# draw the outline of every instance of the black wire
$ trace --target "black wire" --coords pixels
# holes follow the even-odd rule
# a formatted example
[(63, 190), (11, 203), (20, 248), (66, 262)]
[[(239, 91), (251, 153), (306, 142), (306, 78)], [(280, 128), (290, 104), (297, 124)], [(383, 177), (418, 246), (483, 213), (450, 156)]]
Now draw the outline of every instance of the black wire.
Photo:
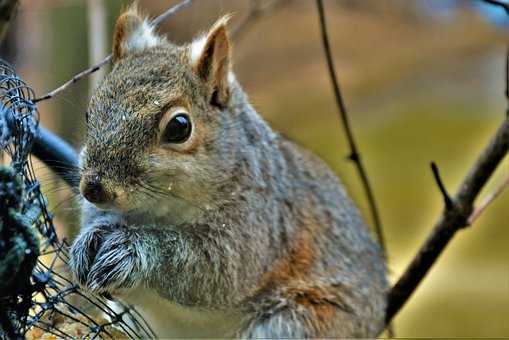
[[(8, 126), (7, 136), (1, 135), (0, 146), (0, 155), (7, 154), (11, 159), (11, 166), (20, 176), (24, 184), (21, 211), (25, 218), (31, 217), (33, 229), (39, 234), (40, 246), (39, 253), (50, 257), (48, 266), (39, 258), (26, 287), (22, 287), (9, 298), (9, 305), (5, 305), (2, 299), (2, 327), (4, 331), (0, 330), (0, 339), (4, 334), (9, 338), (16, 338), (20, 335), (24, 335), (31, 329), (35, 327), (58, 337), (71, 338), (71, 334), (62, 330), (59, 326), (47, 321), (48, 316), (58, 313), (70, 320), (89, 328), (89, 337), (112, 338), (111, 333), (107, 331), (106, 326), (112, 326), (120, 329), (131, 338), (156, 337), (142, 316), (132, 308), (125, 307), (122, 313), (117, 313), (109, 307), (105, 299), (94, 296), (89, 296), (64, 276), (60, 264), (67, 266), (68, 256), (66, 243), (58, 238), (53, 221), (53, 217), (48, 208), (46, 198), (42, 195), (40, 185), (34, 172), (30, 154), (32, 152), (43, 159), (53, 159), (54, 169), (58, 173), (75, 168), (77, 161), (75, 152), (72, 148), (47, 131), (39, 128), (37, 107), (31, 101), (34, 97), (33, 90), (24, 83), (15, 73), (12, 67), (0, 59), (0, 127), (4, 124)], [(93, 318), (103, 312), (111, 321), (101, 324)], [(138, 330), (133, 329), (124, 319), (123, 315), (133, 322)], [(68, 177), (62, 176), (70, 185), (76, 185)], [(24, 310), (20, 301), (29, 306), (28, 311)], [(75, 316), (80, 314), (84, 319)], [(46, 148), (40, 147), (42, 142)]]

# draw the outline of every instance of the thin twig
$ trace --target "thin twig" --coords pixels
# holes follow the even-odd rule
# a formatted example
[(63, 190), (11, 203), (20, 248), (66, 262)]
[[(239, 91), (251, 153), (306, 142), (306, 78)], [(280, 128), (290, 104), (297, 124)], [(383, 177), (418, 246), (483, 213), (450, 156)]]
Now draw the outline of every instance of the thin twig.
[[(509, 177), (474, 210), (473, 203), (486, 183), (509, 151), (509, 46), (506, 52), (505, 75), (505, 95), (507, 102), (506, 115), (505, 119), (489, 143), (481, 153), (478, 159), (464, 179), (453, 199), (449, 197), (441, 180), (436, 165), (432, 165), (434, 175), (444, 199), (445, 209), (428, 237), (403, 274), (389, 292), (386, 314), (386, 325), (389, 325), (392, 319), (399, 311), (416, 289), (457, 231), (472, 224), (509, 183)], [(509, 5), (498, 1), (482, 0), (488, 3), (504, 7), (509, 15)]]
[[(473, 224), (486, 209), (509, 185), (509, 174), (505, 180), (498, 185), (494, 190), (487, 195), (477, 208), (475, 208), (468, 220), (468, 224)], [(509, 46), (506, 51), (505, 66), (505, 91), (504, 91), (507, 103), (506, 114), (506, 118), (509, 114)]]
[(330, 77), (338, 109), (344, 130), (346, 135), (350, 150), (349, 160), (353, 161), (359, 174), (365, 193), (367, 197), (372, 216), (376, 235), (383, 251), (384, 256), (387, 258), (387, 252), (385, 238), (383, 232), (382, 225), (373, 191), (366, 171), (359, 153), (349, 120), (347, 111), (340, 90), (339, 82), (337, 78), (328, 36), (324, 8), (322, 0), (316, 0), (319, 15), (321, 34)]
[(57, 88), (41, 97), (34, 99), (33, 102), (35, 103), (53, 98), (56, 95), (65, 90), (75, 83), (87, 76), (95, 72), (105, 65), (110, 62), (112, 56), (110, 53), (107, 57), (97, 64), (79, 73), (74, 76), (69, 80)]
[[(335, 97), (337, 106), (342, 123), (343, 128), (346, 135), (350, 150), (349, 159), (354, 162), (359, 175), (367, 198), (371, 213), (376, 236), (382, 250), (382, 253), (386, 261), (388, 257), (386, 244), (381, 221), (373, 191), (354, 138), (347, 111), (340, 89), (339, 82), (337, 77), (328, 36), (327, 27), (324, 8), (322, 0), (316, 0), (319, 18), (322, 42), (326, 58), (328, 69)], [(395, 337), (394, 329), (390, 323), (386, 326), (389, 338)]]
[(261, 0), (250, 0), (250, 7), (247, 16), (232, 30), (230, 34), (233, 40), (239, 41), (246, 33), (249, 29), (256, 21), (262, 17), (275, 12), (291, 2), (293, 0), (273, 0), (269, 3), (263, 6), (261, 4)]
[(473, 210), (473, 203), (479, 193), (509, 150), (509, 120), (506, 118), (488, 145), (483, 151), (463, 181), (457, 193), (452, 200), (454, 206), (448, 210), (446, 207), (431, 233), (401, 277), (393, 287), (389, 293), (386, 317), (386, 323), (389, 323), (413, 293), (457, 231), (469, 225), (469, 218)]
[(156, 27), (160, 25), (160, 24), (179, 11), (190, 5), (193, 0), (184, 0), (179, 3), (169, 8), (164, 12), (151, 21), (152, 25), (156, 26)]
[[(457, 193), (453, 199), (446, 199), (448, 195), (438, 173), (438, 169), (433, 170), (435, 177), (446, 202), (444, 211), (427, 239), (404, 273), (390, 291), (388, 299), (388, 306), (386, 316), (386, 323), (388, 324), (410, 297), (457, 231), (469, 225), (478, 218), (487, 207), (507, 185), (508, 179), (503, 183), (480, 204), (475, 211), (472, 204), (486, 183), (509, 150), (509, 119), (506, 114), (506, 118), (487, 147), (483, 151), (474, 165), (463, 181)], [(509, 106), (509, 48), (506, 55), (505, 95)]]
[(453, 202), (450, 197), (441, 178), (439, 170), (435, 162), (431, 162), (431, 168), (436, 182), (443, 197), (445, 207), (448, 210), (452, 209), (454, 205)]
[(509, 174), (505, 180), (500, 183), (493, 191), (489, 193), (479, 205), (474, 210), (470, 216), (468, 220), (469, 225), (473, 224), (486, 209), (509, 185)]
[[(95, 72), (108, 63), (109, 63), (112, 58), (112, 54), (110, 54), (96, 65), (92, 66), (85, 70), (79, 73), (74, 76), (69, 80), (57, 88), (41, 97), (34, 99), (33, 102), (35, 103), (49, 99), (53, 98), (57, 94), (65, 90), (75, 83), (84, 78)], [(183, 0), (183, 1), (171, 7), (152, 21), (152, 25), (157, 26), (174, 14), (180, 10), (188, 6), (193, 0)]]

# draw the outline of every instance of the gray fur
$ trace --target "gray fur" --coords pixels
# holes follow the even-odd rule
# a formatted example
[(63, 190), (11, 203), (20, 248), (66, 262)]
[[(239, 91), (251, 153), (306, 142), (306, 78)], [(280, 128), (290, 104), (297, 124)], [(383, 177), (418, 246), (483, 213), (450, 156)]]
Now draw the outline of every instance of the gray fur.
[[(78, 282), (91, 291), (116, 293), (121, 297), (136, 289), (149, 289), (172, 303), (191, 309), (240, 314), (242, 319), (222, 335), (259, 338), (342, 337), (375, 337), (383, 329), (387, 287), (384, 262), (378, 245), (371, 239), (357, 210), (332, 172), (322, 161), (274, 132), (254, 110), (234, 77), (230, 77), (228, 105), (221, 109), (208, 103), (210, 88), (195, 75), (189, 65), (187, 48), (161, 42), (161, 45), (123, 56), (93, 96), (89, 108), (90, 120), (81, 161), (84, 173), (92, 168), (101, 175), (108, 190), (121, 190), (124, 204), (98, 208), (84, 201), (83, 208), (82, 231), (73, 244), (71, 254), (71, 268)], [(186, 99), (201, 142), (191, 154), (160, 150), (158, 136), (159, 108), (177, 97)], [(140, 186), (139, 179), (147, 180), (158, 192)], [(293, 261), (307, 273), (296, 272), (288, 266)], [(278, 265), (288, 269), (289, 274), (284, 276)]]

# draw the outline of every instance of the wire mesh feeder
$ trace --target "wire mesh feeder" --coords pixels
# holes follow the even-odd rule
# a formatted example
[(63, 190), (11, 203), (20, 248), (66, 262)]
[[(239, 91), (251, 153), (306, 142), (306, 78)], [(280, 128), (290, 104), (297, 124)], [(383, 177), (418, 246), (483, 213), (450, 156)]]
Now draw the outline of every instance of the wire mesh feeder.
[(103, 297), (94, 296), (83, 291), (69, 279), (67, 268), (68, 257), (67, 244), (59, 238), (55, 231), (51, 214), (48, 210), (46, 200), (40, 190), (40, 185), (34, 173), (30, 157), (30, 149), (38, 128), (38, 115), (36, 106), (32, 103), (33, 91), (14, 72), (12, 67), (0, 60), (0, 157), (5, 163), (10, 161), (10, 166), (0, 166), (0, 338), (155, 338), (154, 333), (136, 310), (117, 301), (110, 301)]

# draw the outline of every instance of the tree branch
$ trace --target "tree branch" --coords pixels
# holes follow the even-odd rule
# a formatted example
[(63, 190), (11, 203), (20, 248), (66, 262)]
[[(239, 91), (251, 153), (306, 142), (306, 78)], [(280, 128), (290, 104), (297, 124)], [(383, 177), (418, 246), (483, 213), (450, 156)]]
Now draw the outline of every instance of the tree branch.
[(386, 258), (387, 254), (386, 244), (383, 232), (382, 225), (373, 191), (354, 138), (347, 111), (340, 89), (333, 60), (327, 29), (325, 14), (322, 0), (316, 0), (318, 11), (323, 46), (327, 62), (328, 69), (338, 109), (343, 128), (346, 135), (350, 151), (349, 159), (354, 162), (356, 168), (361, 180), (365, 193), (367, 197), (377, 237)]
[[(34, 99), (33, 102), (35, 103), (53, 98), (57, 94), (65, 90), (75, 83), (84, 78), (95, 72), (108, 63), (112, 59), (112, 54), (110, 54), (100, 62), (79, 73), (74, 76), (69, 80), (57, 88), (41, 97)], [(157, 26), (167, 19), (172, 15), (184, 8), (188, 6), (193, 0), (184, 0), (178, 4), (171, 7), (152, 21), (153, 26)]]
[[(509, 186), (509, 174), (505, 180), (498, 185), (492, 192), (490, 192), (478, 207), (474, 209), (474, 210), (469, 218), (468, 223), (473, 224), (477, 219), (484, 211), (501, 193), (504, 190)], [(506, 116), (509, 116), (509, 46), (506, 53), (505, 68), (505, 75), (506, 73), (505, 82), (505, 93), (507, 104), (506, 112)]]
[(488, 194), (484, 200), (480, 203), (478, 207), (476, 207), (470, 216), (468, 220), (468, 224), (470, 225), (474, 223), (486, 209), (509, 185), (509, 176), (507, 176), (504, 181), (501, 182), (493, 191)]
[(401, 277), (393, 287), (389, 293), (386, 317), (386, 323), (390, 322), (394, 316), (398, 312), (415, 290), (458, 230), (468, 226), (469, 218), (473, 210), (473, 203), (481, 190), (509, 150), (509, 121), (507, 117), (503, 122), (490, 142), (480, 155), (478, 159), (464, 179), (452, 202), (453, 206), (444, 210), (433, 230)]
[(250, 0), (250, 6), (249, 11), (247, 15), (230, 33), (233, 40), (239, 41), (246, 33), (249, 29), (257, 20), (266, 15), (274, 12), (280, 9), (291, 2), (293, 0), (273, 0), (268, 4), (262, 7), (260, 0)]
[[(509, 47), (506, 52), (505, 75), (505, 94), (507, 102), (506, 115), (505, 119), (488, 145), (481, 153), (478, 159), (464, 179), (454, 199), (450, 198), (440, 178), (437, 166), (432, 162), (432, 168), (436, 181), (443, 196), (445, 208), (430, 234), (403, 274), (389, 292), (386, 319), (387, 325), (403, 306), (416, 289), (457, 231), (472, 224), (505, 187), (509, 186), (509, 177), (502, 183), (474, 210), (473, 203), (484, 186), (505, 156), (509, 149)], [(493, 0), (480, 0), (490, 4), (500, 6), (509, 14), (509, 3)]]
[(453, 209), (454, 205), (444, 185), (440, 175), (439, 170), (435, 162), (431, 162), (431, 168), (436, 182), (443, 197), (445, 207), (446, 207), (447, 210)]

